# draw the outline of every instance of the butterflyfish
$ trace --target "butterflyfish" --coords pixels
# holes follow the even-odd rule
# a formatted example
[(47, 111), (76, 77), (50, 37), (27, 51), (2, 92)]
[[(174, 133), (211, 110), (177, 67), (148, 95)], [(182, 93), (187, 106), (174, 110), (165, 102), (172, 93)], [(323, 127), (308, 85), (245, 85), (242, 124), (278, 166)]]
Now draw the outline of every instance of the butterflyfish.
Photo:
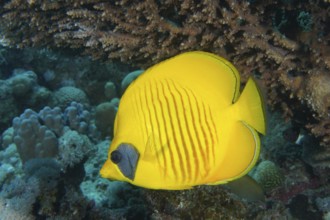
[(144, 188), (173, 190), (188, 189), (194, 186), (206, 184), (210, 185), (227, 183), (244, 176), (251, 170), (258, 160), (260, 149), (260, 140), (259, 133), (265, 134), (266, 130), (265, 114), (262, 96), (253, 78), (248, 79), (244, 89), (240, 95), (240, 76), (236, 68), (227, 60), (214, 54), (200, 51), (193, 51), (180, 54), (150, 67), (128, 86), (120, 101), (114, 125), (114, 134), (108, 153), (108, 158), (100, 171), (101, 176), (112, 180), (125, 181)]

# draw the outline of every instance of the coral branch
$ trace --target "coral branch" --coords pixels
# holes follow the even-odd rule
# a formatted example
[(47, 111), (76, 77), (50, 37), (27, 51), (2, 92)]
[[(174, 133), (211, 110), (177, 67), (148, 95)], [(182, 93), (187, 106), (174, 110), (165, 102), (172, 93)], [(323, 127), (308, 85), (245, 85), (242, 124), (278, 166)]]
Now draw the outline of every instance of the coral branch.
[[(329, 88), (330, 50), (329, 45), (330, 31), (327, 25), (330, 21), (329, 1), (268, 1), (196, 1), (192, 0), (176, 1), (167, 0), (157, 1), (153, 0), (135, 1), (128, 0), (106, 1), (102, 0), (62, 1), (51, 2), (46, 0), (12, 0), (0, 3), (0, 13), (2, 17), (0, 21), (1, 33), (11, 45), (19, 47), (38, 46), (77, 48), (85, 54), (91, 55), (97, 59), (117, 59), (141, 67), (147, 67), (164, 59), (183, 51), (194, 50), (203, 50), (213, 52), (231, 60), (243, 75), (245, 81), (250, 74), (255, 74), (266, 88), (268, 96), (268, 104), (274, 107), (281, 107), (285, 116), (298, 120), (320, 138), (324, 146), (330, 145), (330, 132), (323, 124), (329, 124), (330, 94)], [(302, 120), (299, 116), (302, 113), (309, 115)]]

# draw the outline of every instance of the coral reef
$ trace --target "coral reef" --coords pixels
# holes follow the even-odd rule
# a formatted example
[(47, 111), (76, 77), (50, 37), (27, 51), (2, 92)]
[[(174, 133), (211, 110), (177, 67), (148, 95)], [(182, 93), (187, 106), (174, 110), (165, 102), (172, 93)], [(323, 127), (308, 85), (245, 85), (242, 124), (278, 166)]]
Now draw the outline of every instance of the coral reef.
[(2, 147), (5, 148), (6, 148), (12, 143), (14, 130), (13, 129), (11, 126), (10, 128), (9, 128), (3, 132), (2, 137), (1, 135), (1, 140), (0, 142)]
[[(94, 124), (94, 106), (84, 106), (79, 103), (70, 103), (62, 108), (49, 101), (54, 97), (52, 92), (49, 99), (40, 99), (40, 105), (32, 103), (30, 110), (26, 97), (36, 97), (43, 94), (43, 88), (48, 92), (69, 85), (75, 88), (84, 88), (84, 92), (95, 90), (88, 97), (97, 98), (94, 102), (107, 100), (102, 94), (106, 93), (113, 97), (117, 96), (116, 80), (121, 80), (124, 75), (117, 68), (115, 64), (102, 64), (93, 62), (87, 59), (54, 55), (55, 53), (41, 51), (32, 53), (24, 50), (19, 53), (12, 50), (4, 55), (6, 60), (1, 67), (0, 77), (4, 79), (2, 84), (4, 99), (9, 99), (13, 102), (3, 114), (10, 122), (18, 111), (24, 111), (22, 115), (14, 120), (15, 128), (11, 127), (6, 123), (3, 127), (8, 129), (1, 134), (0, 148), (0, 219), (105, 219), (142, 218), (147, 219), (149, 214), (148, 207), (142, 203), (144, 199), (140, 194), (138, 189), (128, 186), (118, 185), (100, 178), (98, 172), (106, 157), (106, 152), (109, 144), (95, 155), (96, 148), (93, 144), (99, 141), (99, 135)], [(77, 66), (85, 68), (86, 62), (90, 65), (86, 71), (85, 76), (93, 80), (72, 81)], [(52, 134), (49, 141), (55, 141), (56, 151), (49, 151), (53, 144), (46, 146), (44, 130)], [(23, 144), (17, 142), (20, 148), (26, 147), (28, 151), (33, 151), (30, 156), (23, 159), (25, 152), (18, 152), (14, 139), (21, 140)], [(84, 164), (89, 157), (93, 160), (93, 156), (97, 157), (95, 163), (91, 163), (91, 173), (85, 173)], [(13, 80), (17, 82), (18, 88), (28, 88), (26, 93), (13, 94), (13, 84), (9, 82)], [(111, 102), (114, 110), (113, 118), (117, 108), (119, 99), (113, 98)], [(80, 190), (79, 186), (86, 177), (87, 184), (84, 192)], [(97, 192), (103, 195), (101, 202), (94, 197)], [(23, 69), (18, 69), (17, 66), (23, 66), (36, 71), (27, 71)], [(66, 73), (62, 75), (55, 74), (53, 70)], [(34, 151), (38, 145), (42, 150)], [(16, 77), (23, 77), (23, 80), (16, 80)], [(9, 189), (13, 193), (9, 195), (6, 193)], [(18, 210), (18, 206), (24, 206), (24, 209)], [(28, 76), (35, 80), (29, 81)], [(100, 68), (90, 67), (100, 65)], [(95, 181), (96, 185), (89, 183)], [(14, 58), (17, 63), (12, 63)], [(21, 53), (27, 53), (23, 57)], [(51, 107), (39, 107), (50, 105)], [(112, 125), (108, 124), (111, 130)], [(82, 60), (80, 64), (77, 60)]]
[(116, 216), (122, 216), (127, 219), (147, 219), (151, 212), (150, 206), (146, 202), (145, 197), (143, 194), (143, 189), (135, 187), (129, 184), (121, 182), (113, 182), (107, 185), (106, 194), (104, 195), (107, 199), (103, 201), (103, 206), (111, 208)]
[(113, 134), (113, 126), (115, 118), (117, 111), (117, 107), (118, 103), (117, 103), (116, 99), (114, 99), (109, 102), (105, 102), (98, 105), (95, 110), (95, 124), (98, 129), (103, 137), (108, 136), (112, 136)]
[[(87, 201), (77, 186), (83, 179), (76, 174), (81, 174), (80, 168), (82, 168), (81, 164), (76, 164), (73, 170), (67, 169), (64, 174), (60, 165), (53, 159), (46, 158), (42, 159), (31, 159), (24, 165), (25, 177), (16, 177), (11, 181), (3, 185), (0, 192), (0, 218), (4, 220), (19, 219), (86, 219), (117, 219), (113, 213), (103, 211), (93, 205), (92, 201)], [(85, 175), (79, 175), (83, 177)]]
[(15, 178), (10, 184), (5, 184), (0, 192), (0, 208), (1, 218), (6, 220), (13, 219), (35, 219), (31, 214), (32, 208), (33, 210), (33, 205), (36, 199), (40, 192), (38, 181), (36, 178), (31, 178), (26, 181), (19, 178)]
[(284, 177), (281, 171), (280, 170), (273, 162), (265, 160), (258, 164), (252, 176), (262, 187), (264, 189), (265, 193), (268, 193), (282, 185), (284, 181)]
[(20, 69), (14, 69), (12, 76), (8, 79), (7, 80), (10, 86), (13, 95), (17, 102), (23, 102), (24, 99), (24, 103), (28, 106), (37, 106), (41, 104), (47, 103), (47, 102), (50, 97), (50, 91), (46, 88), (38, 84), (37, 75), (36, 73), (30, 70)]
[(98, 143), (95, 148), (96, 150), (92, 152), (91, 156), (89, 157), (84, 165), (85, 167), (86, 176), (84, 180), (80, 186), (81, 190), (83, 191), (85, 196), (91, 200), (95, 201), (96, 204), (102, 204), (107, 203), (108, 197), (104, 193), (109, 186), (112, 182), (99, 177), (99, 172), (100, 166), (107, 158), (107, 154), (104, 154), (108, 149), (110, 145), (109, 141), (103, 141)]
[(246, 205), (238, 200), (232, 199), (224, 189), (220, 186), (202, 186), (194, 188), (194, 190), (180, 191), (152, 191), (148, 190), (145, 192), (149, 205), (153, 208), (152, 219), (246, 219), (244, 217), (247, 213)]
[[(267, 91), (269, 104), (281, 107), (287, 117), (293, 117), (299, 120), (299, 114), (309, 112), (309, 116), (302, 121), (320, 139), (323, 145), (329, 145), (330, 139), (328, 111), (330, 106), (329, 99), (329, 92), (323, 85), (329, 84), (330, 53), (329, 40), (330, 32), (326, 24), (330, 23), (330, 16), (326, 1), (320, 1), (316, 4), (312, 1), (203, 1), (197, 2), (190, 0), (180, 2), (147, 0), (138, 2), (130, 1), (77, 1), (62, 2), (10, 0), (0, 4), (0, 8), (2, 33), (7, 44), (19, 47), (34, 46), (45, 46), (77, 49), (98, 59), (114, 58), (143, 68), (183, 51), (192, 50), (205, 50), (224, 56), (233, 62), (243, 74), (243, 81), (250, 75), (255, 75), (263, 84)], [(320, 79), (327, 80), (320, 84)]]
[[(31, 158), (40, 157), (51, 157), (57, 154), (57, 150), (58, 143), (56, 133), (46, 126), (41, 124), (40, 125), (38, 114), (30, 109), (27, 109), (19, 118), (15, 118), (13, 121), (14, 135), (13, 140), (16, 145), (22, 161), (25, 162)], [(63, 127), (59, 128), (62, 130)]]
[(10, 86), (11, 84), (12, 90), (14, 95), (20, 97), (24, 96), (28, 93), (30, 93), (37, 83), (37, 75), (32, 71), (17, 70), (15, 71), (14, 71), (13, 75), (9, 80)]
[(0, 96), (1, 104), (0, 115), (1, 119), (0, 124), (0, 131), (6, 128), (14, 117), (16, 116), (20, 109), (20, 106), (24, 105), (27, 107), (38, 107), (41, 103), (43, 104), (48, 103), (48, 99), (50, 98), (50, 91), (46, 88), (38, 84), (37, 79), (37, 75), (32, 71), (27, 71), (23, 69), (13, 69), (11, 77), (5, 80), (0, 80)]
[(330, 213), (330, 198), (328, 195), (327, 197), (323, 197), (319, 198), (316, 199), (316, 204), (319, 209), (320, 210), (321, 210), (328, 214)]
[(59, 151), (58, 156), (59, 160), (64, 167), (71, 166), (71, 167), (78, 163), (84, 159), (88, 153), (90, 151), (93, 149), (93, 145), (89, 139), (86, 135), (80, 134), (76, 131), (68, 130), (64, 135), (59, 138), (59, 147), (58, 145)]
[[(43, 48), (26, 48), (22, 50), (7, 47), (3, 48), (0, 44), (0, 57), (2, 56), (5, 62), (0, 63), (0, 91), (2, 91), (0, 97), (4, 108), (0, 110), (1, 117), (8, 120), (1, 120), (0, 125), (1, 132), (10, 126), (12, 118), (16, 116), (19, 112), (23, 111), (27, 108), (31, 108), (37, 111), (47, 105), (54, 107), (58, 105), (53, 100), (53, 91), (57, 91), (62, 87), (74, 87), (78, 89), (83, 90), (89, 99), (90, 104), (98, 104), (105, 101), (110, 101), (105, 96), (104, 91), (106, 82), (112, 81), (117, 87), (126, 73), (131, 71), (131, 67), (117, 62), (110, 61), (105, 63), (91, 60), (89, 56), (75, 56), (66, 50), (54, 51)], [(25, 94), (24, 97), (15, 97), (9, 83), (14, 74), (22, 74), (31, 71), (37, 75), (37, 84), (30, 93)]]
[[(192, 0), (178, 1), (149, 0), (139, 1), (124, 0), (108, 1), (99, 0), (63, 1), (8, 0), (0, 2), (0, 119), (1, 143), (0, 150), (0, 219), (207, 219), (288, 219), (309, 217), (314, 219), (329, 218), (330, 121), (329, 117), (330, 95), (329, 25), (330, 21), (329, 1), (293, 0), (256, 1), (252, 0), (196, 1)], [(220, 186), (202, 186), (186, 191), (168, 191), (146, 190), (123, 183), (100, 179), (98, 171), (106, 158), (113, 127), (113, 121), (119, 101), (117, 98), (142, 70), (132, 73), (133, 68), (143, 69), (164, 59), (186, 50), (202, 50), (216, 53), (230, 60), (241, 71), (243, 83), (251, 75), (255, 77), (265, 92), (269, 109), (280, 111), (286, 120), (277, 113), (269, 112), (268, 135), (262, 139), (261, 161), (255, 172), (259, 181), (267, 192), (266, 204), (250, 203), (231, 195)], [(107, 141), (100, 142), (94, 123)], [(88, 107), (75, 103), (69, 104), (72, 100), (89, 103)], [(22, 115), (14, 120), (13, 127), (8, 129), (13, 118), (25, 111)], [(97, 58), (97, 62), (89, 60), (89, 55)], [(88, 56), (76, 57), (80, 52)], [(69, 88), (64, 94), (57, 92)], [(44, 47), (56, 49), (35, 49)], [(124, 64), (115, 61), (120, 59)]]
[(289, 205), (289, 208), (292, 215), (294, 217), (298, 219), (322, 219), (322, 212), (313, 210), (314, 208), (312, 204), (310, 204), (308, 197), (300, 194), (291, 199), (293, 200), (291, 202)]
[[(93, 131), (86, 128), (93, 126), (90, 120), (89, 113), (84, 110), (82, 105), (77, 103), (71, 103), (63, 113), (59, 107), (53, 109), (46, 107), (38, 113), (28, 109), (19, 117), (15, 119), (13, 129), (9, 129), (4, 133), (3, 137), (6, 141), (6, 145), (4, 150), (0, 152), (0, 157), (1, 161), (0, 168), (0, 218), (5, 220), (8, 219), (34, 219), (38, 218), (43, 219), (55, 217), (61, 219), (105, 219), (105, 213), (109, 214), (108, 219), (117, 219), (111, 217), (110, 213), (102, 212), (95, 207), (91, 201), (87, 201), (80, 190), (79, 185), (82, 181), (85, 175), (83, 163), (86, 161), (87, 154), (93, 151), (93, 145), (88, 136), (81, 133), (86, 133), (93, 136)], [(47, 131), (56, 136), (50, 140), (56, 140), (56, 146), (49, 145), (45, 145), (43, 132), (39, 130)], [(23, 160), (23, 170), (20, 162), (19, 157)], [(49, 147), (56, 147), (53, 152)], [(17, 142), (18, 153), (14, 142)], [(19, 137), (20, 141), (13, 141)]]
[(15, 168), (9, 164), (4, 164), (0, 165), (0, 185), (2, 185), (6, 180), (9, 176), (14, 175), (15, 171)]
[(63, 109), (69, 104), (72, 102), (76, 102), (87, 105), (89, 101), (88, 100), (86, 95), (84, 91), (78, 88), (70, 86), (64, 86), (66, 87), (61, 87), (59, 90), (55, 91), (54, 96), (54, 104), (55, 106), (59, 106)]
[(17, 108), (15, 100), (12, 94), (12, 91), (9, 86), (7, 81), (3, 80), (0, 80), (0, 98), (1, 102), (0, 115), (1, 120), (0, 121), (0, 130), (3, 130), (7, 128), (13, 117), (14, 118), (18, 113), (18, 108)]
[(325, 183), (329, 181), (330, 181), (330, 176), (325, 174), (330, 173), (330, 151), (325, 148), (324, 146), (320, 146), (315, 138), (309, 136), (305, 136), (303, 140), (303, 142), (302, 160), (313, 168), (313, 172), (322, 179)]
[[(15, 144), (8, 144), (10, 145), (4, 147), (6, 148), (1, 151), (0, 152), (0, 162), (1, 160), (0, 167), (0, 186), (5, 183), (11, 181), (11, 179), (20, 173), (21, 173), (22, 164)], [(10, 143), (12, 143), (12, 139), (11, 137)]]
[(126, 75), (121, 82), (121, 90), (122, 94), (124, 93), (126, 89), (132, 81), (133, 81), (140, 75), (145, 71), (141, 70), (137, 70), (132, 72), (131, 72)]
[[(26, 109), (24, 113), (20, 117), (16, 117), (13, 121), (13, 126), (14, 132), (13, 137), (13, 141), (16, 145), (23, 163), (33, 158), (40, 158), (53, 157), (60, 153), (64, 165), (75, 163), (69, 159), (78, 159), (81, 160), (83, 155), (87, 152), (85, 145), (91, 146), (86, 139), (85, 136), (80, 136), (76, 133), (87, 134), (92, 138), (97, 136), (96, 126), (91, 121), (88, 111), (83, 109), (83, 105), (73, 102), (64, 110), (63, 114), (59, 106), (52, 109), (49, 106), (44, 108), (38, 113), (30, 109)], [(67, 138), (58, 140), (58, 138), (64, 136)], [(69, 139), (67, 135), (72, 135)], [(71, 132), (73, 130), (78, 132)], [(66, 149), (68, 152), (64, 153)], [(75, 156), (70, 156), (72, 154)], [(68, 159), (67, 161), (63, 159)]]
[(110, 81), (106, 83), (104, 87), (104, 91), (105, 97), (109, 100), (113, 99), (113, 98), (117, 97), (116, 85), (112, 82)]

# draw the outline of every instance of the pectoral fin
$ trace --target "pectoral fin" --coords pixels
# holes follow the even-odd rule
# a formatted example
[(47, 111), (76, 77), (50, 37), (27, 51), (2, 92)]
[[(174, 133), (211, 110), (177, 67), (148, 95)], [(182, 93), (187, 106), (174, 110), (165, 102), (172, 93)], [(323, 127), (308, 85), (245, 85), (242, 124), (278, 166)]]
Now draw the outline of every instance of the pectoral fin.
[(233, 181), (228, 182), (226, 186), (228, 187), (230, 191), (242, 198), (246, 199), (249, 201), (265, 201), (265, 198), (264, 193), (261, 187), (254, 179), (247, 175)]

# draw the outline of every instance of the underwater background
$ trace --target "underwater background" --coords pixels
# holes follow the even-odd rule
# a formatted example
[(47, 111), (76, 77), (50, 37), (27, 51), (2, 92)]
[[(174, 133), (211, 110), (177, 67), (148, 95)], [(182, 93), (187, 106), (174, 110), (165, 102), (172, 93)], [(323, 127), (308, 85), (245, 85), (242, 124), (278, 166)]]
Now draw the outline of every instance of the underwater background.
[[(314, 219), (330, 219), (330, 26), (330, 2), (326, 0), (313, 0), (238, 1), (230, 0), (208, 1), (184, 0), (180, 1), (154, 0), (133, 1), (71, 0), (7, 0), (0, 2), (0, 220), (39, 219)], [(113, 131), (113, 124), (120, 98), (127, 87), (143, 70), (165, 59), (186, 51), (194, 50), (208, 51), (228, 59), (239, 71), (244, 85), (249, 76), (254, 76), (264, 94), (267, 107), (267, 134), (262, 139), (262, 148), (259, 161), (249, 175), (257, 181), (264, 190), (266, 201), (250, 202), (233, 194), (223, 186), (198, 186), (191, 190), (173, 191), (143, 189), (126, 183), (106, 180), (99, 176), (99, 171), (106, 158)]]

